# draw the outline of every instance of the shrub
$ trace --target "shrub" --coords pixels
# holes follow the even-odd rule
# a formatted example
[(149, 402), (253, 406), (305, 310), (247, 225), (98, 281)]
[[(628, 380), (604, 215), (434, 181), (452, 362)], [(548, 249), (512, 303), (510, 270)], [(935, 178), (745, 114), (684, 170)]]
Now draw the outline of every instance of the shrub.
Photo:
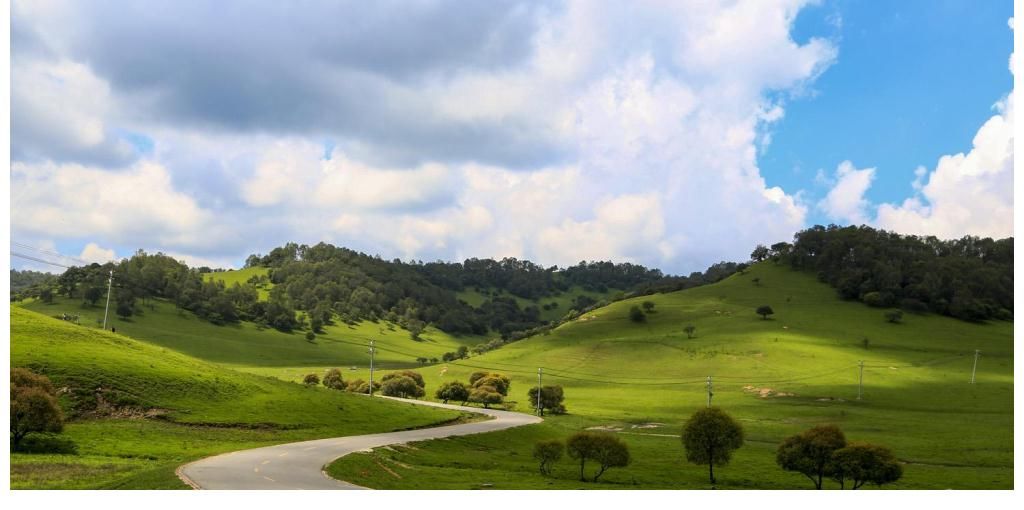
[(471, 387), (476, 388), (486, 386), (491, 388), (502, 396), (507, 396), (510, 388), (510, 379), (502, 374), (486, 372), (474, 372), (470, 377), (470, 383)]
[(696, 329), (697, 328), (693, 325), (688, 325), (684, 328), (684, 332), (688, 335), (686, 336), (690, 339), (694, 338)]
[(303, 380), (303, 383), (308, 386), (312, 386), (319, 385), (320, 381), (319, 377), (315, 374), (311, 373), (306, 375)]
[(534, 386), (528, 392), (528, 397), (531, 407), (539, 411), (541, 416), (543, 416), (545, 409), (553, 414), (564, 414), (566, 410), (563, 404), (564, 396), (563, 388), (560, 386), (544, 386), (540, 391), (540, 406), (538, 409), (538, 387)]
[(322, 380), (322, 384), (326, 387), (331, 389), (340, 390), (346, 389), (346, 385), (343, 380), (341, 371), (335, 367), (326, 372)]
[(383, 395), (404, 398), (418, 398), (425, 395), (425, 391), (423, 387), (419, 386), (415, 380), (405, 375), (398, 375), (386, 379), (381, 386), (381, 391)]
[(11, 445), (15, 449), (29, 433), (44, 432), (61, 432), (63, 428), (64, 415), (57, 402), (56, 395), (51, 382), (46, 376), (37, 374), (23, 368), (13, 368), (11, 372), (10, 403)]
[(626, 443), (612, 434), (583, 431), (573, 435), (567, 440), (566, 449), (569, 457), (580, 461), (580, 480), (585, 482), (585, 464), (587, 460), (595, 460), (599, 465), (598, 470), (592, 479), (595, 483), (607, 469), (614, 467), (623, 467), (628, 465), (631, 460)]
[[(356, 379), (349, 382), (346, 386), (346, 391), (354, 393), (358, 393), (365, 394), (369, 393), (369, 387), (368, 383), (364, 380), (360, 379)], [(376, 380), (373, 384), (374, 391), (380, 390), (381, 385)]]
[(903, 312), (899, 310), (891, 310), (886, 312), (885, 312), (884, 316), (887, 321), (891, 323), (900, 323), (903, 318)]
[(533, 454), (533, 458), (540, 462), (539, 468), (541, 475), (549, 475), (551, 471), (551, 465), (561, 459), (564, 451), (564, 446), (559, 440), (547, 440), (537, 442), (534, 447)]
[(654, 302), (650, 301), (644, 301), (641, 305), (644, 311), (648, 313), (652, 313), (654, 310), (655, 306), (656, 306)]
[(425, 382), (421, 374), (408, 370), (403, 371), (389, 373), (383, 376), (381, 380), (382, 384), (393, 378), (402, 376), (407, 377), (413, 380), (418, 387), (425, 388)]
[(451, 381), (441, 384), (434, 396), (445, 403), (452, 401), (460, 402), (464, 403), (468, 402), (470, 396), (469, 389), (462, 383), (458, 381)]
[(469, 401), (482, 404), (487, 408), (492, 404), (499, 404), (503, 402), (503, 395), (494, 388), (490, 386), (479, 386), (481, 387), (476, 387), (470, 392)]
[(78, 449), (77, 444), (69, 438), (48, 434), (40, 434), (36, 435), (30, 435), (21, 440), (15, 451), (23, 453), (40, 454), (55, 454), (78, 455)]
[(639, 323), (646, 321), (646, 316), (639, 306), (634, 305), (630, 308), (629, 313), (629, 317), (631, 321)]
[(305, 334), (305, 338), (308, 342), (312, 342), (311, 343), (315, 341), (316, 335), (313, 331), (309, 331)]

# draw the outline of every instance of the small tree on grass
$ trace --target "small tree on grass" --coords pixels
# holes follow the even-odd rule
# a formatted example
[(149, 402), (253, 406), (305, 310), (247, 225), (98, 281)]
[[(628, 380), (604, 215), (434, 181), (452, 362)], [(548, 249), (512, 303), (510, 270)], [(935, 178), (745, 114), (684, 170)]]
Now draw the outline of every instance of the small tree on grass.
[(900, 323), (903, 318), (903, 312), (900, 310), (891, 310), (886, 312), (885, 312), (884, 316), (887, 321), (891, 323)]
[(416, 360), (419, 364), (423, 365), (427, 363), (428, 359), (425, 357), (417, 357)]
[(817, 489), (821, 490), (823, 479), (830, 474), (833, 453), (845, 447), (846, 441), (843, 433), (836, 425), (820, 425), (784, 440), (777, 450), (776, 461), (783, 470), (799, 472), (809, 478)]
[(639, 306), (634, 305), (630, 308), (629, 313), (629, 317), (631, 321), (639, 323), (646, 321), (646, 316)]
[(469, 351), (468, 347), (464, 346), (460, 346), (455, 353), (458, 359), (465, 359), (468, 357)]
[(47, 304), (51, 304), (53, 301), (53, 291), (49, 288), (43, 288), (39, 293), (39, 298), (43, 303)]
[(51, 382), (46, 376), (36, 374), (24, 368), (13, 368), (11, 371), (10, 408), (11, 445), (14, 450), (27, 434), (35, 432), (60, 432), (63, 427), (64, 416), (57, 402), (55, 392)]
[(760, 286), (761, 282), (761, 279), (758, 277), (756, 277), (752, 279), (752, 283), (753, 282), (755, 286)]
[(471, 402), (483, 404), (485, 408), (489, 408), (493, 404), (499, 404), (503, 402), (503, 396), (494, 388), (490, 386), (481, 386), (475, 388), (470, 392), (469, 401)]
[(528, 392), (528, 399), (531, 405), (535, 410), (539, 410), (542, 417), (545, 409), (553, 414), (564, 414), (566, 410), (563, 403), (564, 397), (563, 387), (559, 386), (545, 386), (540, 390), (539, 409), (538, 406), (538, 387), (532, 387)]
[(308, 386), (314, 386), (320, 384), (320, 377), (315, 374), (311, 373), (304, 376), (303, 383)]
[(611, 434), (584, 431), (575, 434), (568, 439), (566, 445), (567, 452), (570, 458), (580, 461), (580, 480), (585, 482), (585, 464), (587, 460), (592, 460), (598, 463), (599, 469), (591, 480), (595, 482), (608, 469), (612, 467), (626, 467), (631, 461), (627, 445), (619, 438)]
[(709, 478), (711, 485), (716, 483), (713, 469), (715, 465), (721, 466), (728, 463), (734, 450), (742, 446), (743, 442), (743, 430), (739, 423), (719, 408), (713, 407), (700, 410), (693, 414), (684, 426), (681, 438), (686, 451), (686, 457), (689, 462), (696, 464), (707, 464), (709, 471)]
[[(348, 382), (346, 386), (346, 391), (354, 393), (367, 394), (369, 393), (369, 384), (364, 380), (360, 379), (356, 379)], [(373, 385), (374, 392), (380, 389), (380, 383), (375, 381)]]
[(316, 334), (311, 330), (312, 331), (308, 331), (305, 335), (305, 339), (309, 342), (313, 343), (315, 342)]
[(402, 370), (404, 371), (395, 372), (384, 375), (381, 380), (382, 384), (392, 378), (402, 376), (408, 377), (412, 379), (420, 388), (425, 388), (425, 382), (421, 374), (417, 372), (409, 370)]
[(121, 299), (117, 301), (116, 306), (115, 313), (123, 319), (126, 319), (134, 314), (135, 305), (134, 298), (130, 298), (126, 299)]
[(420, 336), (425, 329), (425, 323), (417, 319), (409, 319), (406, 326), (410, 334), (411, 339), (416, 340), (420, 340)]
[(507, 396), (510, 388), (510, 379), (502, 374), (486, 372), (475, 372), (469, 377), (470, 385), (474, 388), (485, 387), (489, 387), (498, 393), (503, 396)]
[(839, 483), (841, 488), (845, 488), (845, 481), (851, 481), (854, 491), (867, 483), (873, 483), (879, 486), (896, 481), (902, 477), (903, 469), (890, 450), (886, 447), (865, 443), (854, 443), (835, 451), (832, 456), (830, 477)]
[(763, 320), (767, 320), (769, 315), (773, 315), (774, 312), (771, 306), (767, 305), (762, 305), (757, 308), (756, 311), (757, 314), (762, 316)]
[(693, 325), (686, 325), (688, 326), (684, 327), (684, 332), (688, 335), (686, 336), (690, 339), (694, 338), (696, 330), (696, 327)]
[(337, 368), (332, 368), (326, 372), (322, 380), (322, 384), (326, 387), (331, 389), (340, 390), (346, 389), (346, 385), (343, 380), (341, 371)]
[(417, 384), (415, 380), (410, 377), (403, 375), (399, 375), (384, 380), (381, 387), (382, 394), (386, 396), (391, 396), (403, 398), (418, 398), (425, 395), (425, 390)]
[(549, 475), (551, 472), (551, 465), (561, 459), (564, 451), (564, 446), (559, 440), (545, 440), (536, 443), (533, 452), (533, 458), (540, 462), (539, 468), (541, 475)]
[(469, 390), (464, 384), (458, 381), (451, 381), (442, 384), (437, 390), (435, 394), (435, 397), (447, 404), (450, 400), (453, 401), (465, 403), (469, 400), (470, 395)]
[(103, 290), (99, 287), (93, 286), (86, 288), (83, 294), (83, 299), (94, 307), (97, 302), (103, 295)]
[(651, 313), (653, 312), (656, 305), (654, 302), (650, 301), (643, 301), (642, 304), (643, 310), (647, 313)]

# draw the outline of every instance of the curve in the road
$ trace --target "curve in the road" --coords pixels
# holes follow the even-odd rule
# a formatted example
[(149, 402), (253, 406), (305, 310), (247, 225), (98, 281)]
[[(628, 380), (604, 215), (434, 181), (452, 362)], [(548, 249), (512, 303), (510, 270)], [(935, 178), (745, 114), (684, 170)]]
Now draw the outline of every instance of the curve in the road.
[(232, 452), (199, 460), (179, 467), (177, 473), (184, 482), (197, 489), (319, 489), (362, 489), (362, 487), (328, 477), (323, 471), (324, 466), (338, 458), (354, 452), (388, 445), (501, 430), (541, 422), (541, 418), (526, 414), (490, 409), (473, 408), (422, 401), (396, 399), (405, 402), (489, 415), (491, 420), (405, 431), (314, 440)]

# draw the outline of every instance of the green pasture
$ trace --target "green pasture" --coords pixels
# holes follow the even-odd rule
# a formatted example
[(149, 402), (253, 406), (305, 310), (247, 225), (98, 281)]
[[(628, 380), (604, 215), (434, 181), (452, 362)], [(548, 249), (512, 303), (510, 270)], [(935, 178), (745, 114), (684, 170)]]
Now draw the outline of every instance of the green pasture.
[[(203, 276), (206, 281), (223, 281), (226, 287), (231, 287), (235, 284), (243, 285), (247, 285), (248, 280), (254, 276), (265, 276), (269, 274), (269, 269), (265, 267), (251, 267), (235, 270), (206, 273)], [(269, 299), (269, 291), (275, 285), (269, 282), (256, 287), (259, 296), (259, 300), (264, 301)]]

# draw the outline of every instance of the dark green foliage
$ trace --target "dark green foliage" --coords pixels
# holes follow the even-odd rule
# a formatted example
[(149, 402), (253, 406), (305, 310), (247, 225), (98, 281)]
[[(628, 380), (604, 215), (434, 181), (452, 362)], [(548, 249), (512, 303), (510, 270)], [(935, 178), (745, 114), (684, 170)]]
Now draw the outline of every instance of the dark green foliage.
[(346, 384), (344, 383), (341, 371), (337, 368), (330, 368), (325, 374), (322, 380), (323, 385), (328, 388), (338, 390), (346, 390)]
[(533, 450), (533, 458), (539, 461), (539, 470), (542, 475), (549, 475), (551, 472), (551, 466), (556, 462), (562, 458), (565, 447), (559, 440), (544, 440), (536, 443)]
[(886, 447), (865, 443), (853, 443), (834, 452), (829, 470), (831, 478), (837, 482), (844, 488), (847, 481), (851, 481), (851, 489), (855, 490), (868, 483), (872, 483), (878, 486), (894, 482), (902, 477), (903, 471), (902, 465), (895, 459), (891, 451)]
[(393, 378), (400, 377), (407, 377), (413, 380), (415, 384), (421, 388), (425, 388), (425, 382), (421, 374), (408, 370), (389, 373), (382, 377), (381, 382), (383, 383)]
[(562, 386), (544, 386), (540, 391), (540, 399), (539, 403), (540, 407), (538, 409), (538, 387), (534, 386), (528, 392), (528, 398), (530, 406), (536, 410), (540, 410), (540, 415), (543, 416), (545, 411), (555, 414), (566, 414), (566, 409), (563, 403), (564, 399), (564, 392)]
[(824, 478), (830, 474), (833, 453), (847, 446), (843, 432), (836, 425), (823, 425), (814, 427), (794, 436), (785, 439), (777, 449), (776, 458), (777, 463), (783, 470), (798, 472), (808, 477), (817, 489), (821, 489)]
[(305, 335), (305, 339), (310, 342), (314, 342), (316, 337), (316, 334), (312, 331), (307, 331)]
[(435, 397), (447, 404), (450, 401), (460, 402), (465, 403), (469, 401), (470, 393), (466, 385), (458, 381), (450, 381), (442, 384), (435, 393)]
[(778, 256), (793, 267), (817, 273), (820, 280), (834, 287), (843, 299), (858, 299), (875, 306), (891, 306), (897, 303), (906, 310), (917, 313), (925, 310), (970, 321), (977, 321), (997, 318), (1000, 310), (1013, 310), (1013, 238), (994, 240), (990, 238), (965, 237), (955, 240), (942, 241), (934, 237), (907, 236), (863, 226), (840, 227), (831, 225), (827, 227), (816, 226), (796, 234), (793, 245)]
[(641, 323), (646, 320), (646, 316), (639, 306), (634, 305), (630, 308), (629, 312), (629, 316), (630, 320), (637, 323)]
[(410, 377), (403, 375), (387, 374), (392, 377), (386, 376), (381, 385), (381, 391), (383, 395), (404, 398), (418, 398), (425, 395), (425, 389)]
[(765, 245), (758, 244), (752, 252), (750, 257), (753, 262), (759, 262), (764, 260), (769, 257), (770, 253), (769, 249), (764, 246)]
[(903, 316), (903, 312), (899, 310), (892, 310), (885, 312), (884, 316), (887, 321), (891, 323), (898, 323), (902, 322)]
[(31, 433), (46, 432), (60, 432), (63, 428), (64, 415), (57, 403), (55, 391), (51, 382), (46, 376), (33, 373), (26, 368), (11, 368), (10, 381), (10, 419), (11, 445), (15, 450), (25, 436)]
[[(365, 380), (359, 379), (350, 380), (346, 385), (346, 391), (356, 393), (367, 394), (370, 390), (370, 385)], [(373, 390), (376, 391), (380, 389), (381, 385), (378, 381), (374, 381), (373, 386)]]
[(754, 284), (756, 286), (760, 286), (761, 282), (761, 279), (758, 277), (756, 277), (751, 280)]
[(53, 454), (78, 455), (78, 445), (69, 438), (58, 435), (46, 433), (39, 433), (26, 436), (18, 444), (15, 451), (20, 453), (41, 454)]
[(684, 331), (687, 335), (688, 339), (690, 339), (694, 338), (696, 330), (696, 327), (693, 325), (686, 325), (688, 326), (684, 327)]
[(42, 288), (39, 292), (39, 298), (43, 303), (50, 304), (53, 302), (53, 293), (50, 288), (46, 287), (47, 288)]
[(656, 305), (654, 302), (650, 301), (644, 301), (641, 306), (646, 313), (651, 313), (653, 312)]
[(311, 373), (306, 375), (303, 379), (303, 383), (308, 386), (314, 386), (319, 384), (320, 382), (319, 376), (315, 374)]
[(586, 481), (585, 472), (585, 464), (587, 460), (592, 460), (598, 463), (599, 467), (592, 479), (595, 483), (607, 469), (614, 467), (626, 467), (631, 461), (626, 443), (612, 434), (584, 431), (570, 436), (566, 443), (566, 449), (570, 458), (580, 461), (580, 481)]
[(489, 408), (493, 404), (498, 404), (502, 403), (504, 398), (502, 394), (498, 392), (492, 386), (481, 386), (472, 388), (469, 397), (469, 401), (471, 402), (483, 404), (485, 408)]
[(773, 315), (774, 312), (771, 306), (767, 305), (761, 305), (756, 309), (756, 313), (762, 316), (762, 319), (767, 320), (769, 315)]
[(115, 311), (117, 315), (123, 319), (126, 319), (132, 316), (135, 312), (135, 300), (131, 297), (120, 297), (120, 295), (116, 303)]
[(85, 289), (83, 293), (83, 300), (91, 305), (94, 305), (103, 297), (104, 291), (101, 287), (91, 286)]
[(713, 407), (700, 410), (693, 414), (684, 426), (681, 437), (686, 453), (687, 460), (693, 464), (708, 464), (710, 484), (715, 484), (714, 465), (726, 465), (731, 457), (732, 451), (742, 446), (744, 437), (743, 430), (739, 423), (719, 408)]

